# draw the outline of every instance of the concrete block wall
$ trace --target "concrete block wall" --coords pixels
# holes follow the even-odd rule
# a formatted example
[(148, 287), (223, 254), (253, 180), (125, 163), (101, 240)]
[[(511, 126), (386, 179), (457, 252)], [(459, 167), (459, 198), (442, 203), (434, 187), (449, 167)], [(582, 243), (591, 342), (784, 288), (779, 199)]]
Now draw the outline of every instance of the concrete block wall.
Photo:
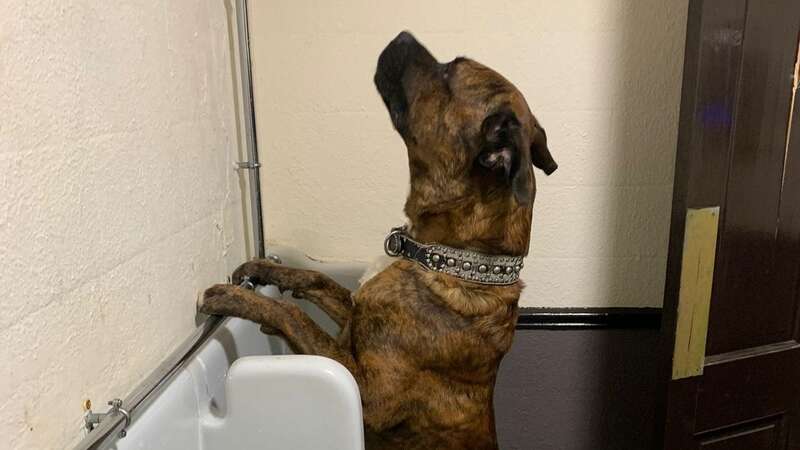
[(273, 242), (297, 247), (314, 257), (331, 260), (369, 260), (382, 252), (382, 240), (389, 228), (405, 221), (402, 212), (408, 181), (406, 152), (371, 81), (379, 52), (401, 29), (411, 30), (441, 62), (465, 54), (495, 69), (516, 84), (546, 128), (552, 152), (561, 166), (552, 177), (537, 175), (539, 190), (535, 207), (532, 246), (524, 276), (528, 286), (521, 305), (549, 307), (659, 306), (662, 301), (687, 6), (687, 0), (505, 0), (494, 2), (471, 0), (421, 1), (351, 0), (344, 1), (279, 0), (251, 3), (251, 23), (258, 130), (264, 169), (263, 183), (266, 237)]
[(90, 397), (98, 411), (105, 411), (107, 399), (123, 397), (195, 328), (195, 298), (210, 284), (221, 281), (245, 258), (242, 199), (237, 176), (231, 169), (238, 150), (228, 11), (225, 1), (189, 0), (89, 2), (78, 0), (0, 1), (0, 280), (0, 449), (43, 449), (70, 448), (82, 437), (82, 401)]

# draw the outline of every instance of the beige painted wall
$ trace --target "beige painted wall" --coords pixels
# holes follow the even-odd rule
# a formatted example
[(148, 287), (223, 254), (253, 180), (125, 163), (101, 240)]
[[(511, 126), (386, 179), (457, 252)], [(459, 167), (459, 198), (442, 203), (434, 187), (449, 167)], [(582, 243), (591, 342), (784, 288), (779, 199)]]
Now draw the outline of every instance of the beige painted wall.
[(230, 169), (237, 145), (230, 44), (225, 3), (221, 0), (114, 1), (36, 0), (0, 2), (0, 288), (0, 449), (46, 449), (71, 447), (82, 435), (82, 400), (90, 397), (101, 412), (107, 399), (124, 396), (195, 328), (195, 296), (211, 283), (222, 280), (244, 257), (241, 198), (236, 174)]
[(372, 84), (378, 53), (401, 29), (410, 29), (442, 62), (463, 54), (491, 66), (517, 84), (548, 131), (549, 144), (561, 168), (551, 177), (540, 176), (531, 252), (523, 278), (529, 283), (521, 302), (525, 306), (660, 306), (664, 277), (686, 15), (687, 0), (546, 0), (348, 1), (278, 0), (252, 2), (251, 26), (259, 139), (261, 144), (266, 239), (296, 247), (319, 259), (368, 260), (381, 251), (382, 239), (390, 227), (404, 222), (402, 210), (408, 179), (405, 151)]

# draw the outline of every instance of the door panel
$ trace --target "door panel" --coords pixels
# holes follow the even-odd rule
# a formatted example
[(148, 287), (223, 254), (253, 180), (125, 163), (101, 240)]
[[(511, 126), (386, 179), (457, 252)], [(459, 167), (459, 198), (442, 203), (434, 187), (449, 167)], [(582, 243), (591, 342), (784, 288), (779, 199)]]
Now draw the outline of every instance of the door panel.
[(784, 414), (789, 406), (795, 409), (797, 405), (786, 405), (787, 399), (798, 399), (798, 379), (791, 377), (792, 372), (791, 367), (787, 367), (787, 360), (798, 360), (800, 356), (800, 348), (792, 341), (790, 350), (783, 350), (781, 345), (773, 347), (773, 353), (769, 353), (769, 349), (765, 348), (745, 357), (706, 366), (698, 391), (695, 430), (710, 430), (738, 423)]
[(692, 149), (688, 156), (688, 204), (698, 207), (718, 206), (723, 203), (729, 166), (728, 161), (733, 135), (734, 113), (736, 101), (736, 88), (739, 80), (747, 0), (709, 0), (702, 3), (701, 9), (693, 13), (700, 15), (700, 37), (697, 73), (696, 101), (688, 122), (703, 124), (695, 129), (687, 146)]
[(792, 287), (796, 285), (796, 275), (781, 269), (780, 265), (789, 262), (777, 253), (777, 227), (780, 205), (793, 72), (797, 49), (798, 19), (797, 0), (764, 1), (752, 0), (747, 3), (739, 82), (734, 92), (737, 97), (734, 113), (734, 140), (729, 165), (720, 235), (715, 284), (709, 325), (708, 354), (716, 354), (791, 339), (794, 327), (794, 300)]
[(700, 448), (704, 450), (739, 450), (743, 449), (754, 450), (768, 450), (779, 448), (779, 444), (781, 437), (780, 420), (773, 420), (765, 424), (761, 423), (757, 425), (734, 430), (703, 439)]
[(690, 7), (675, 186), (665, 302), (664, 339), (674, 346), (686, 212), (690, 208), (721, 207), (703, 375), (667, 382), (663, 435), (656, 446), (671, 450), (709, 449), (718, 450), (800, 450), (800, 348), (798, 330), (800, 323), (800, 113), (792, 88), (800, 34), (800, 0), (690, 0)]

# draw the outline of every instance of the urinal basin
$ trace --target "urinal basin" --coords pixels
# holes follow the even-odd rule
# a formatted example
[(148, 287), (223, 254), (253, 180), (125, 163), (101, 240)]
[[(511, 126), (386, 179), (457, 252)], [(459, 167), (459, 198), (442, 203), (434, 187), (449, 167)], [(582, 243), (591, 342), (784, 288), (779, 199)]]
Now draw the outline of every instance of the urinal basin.
[[(99, 447), (120, 450), (184, 450), (188, 449), (215, 450), (294, 450), (315, 449), (338, 450), (362, 450), (364, 446), (360, 396), (355, 381), (345, 368), (332, 360), (316, 356), (292, 355), (283, 339), (265, 336), (254, 323), (230, 317), (222, 323), (202, 346), (177, 368), (173, 376), (134, 411), (126, 437), (111, 436), (109, 443)], [(363, 265), (343, 263), (319, 263), (290, 248), (274, 247), (288, 265), (322, 271), (349, 289), (354, 289), (364, 269)], [(323, 329), (335, 336), (338, 330), (336, 324), (315, 306), (305, 301), (295, 300)], [(279, 298), (282, 294), (273, 285), (259, 288), (262, 294)]]
[[(340, 450), (364, 450), (361, 404), (357, 384), (347, 369), (331, 359), (315, 356), (290, 354), (283, 340), (262, 334), (257, 325), (240, 319), (231, 318), (226, 320), (156, 395), (135, 412), (126, 437), (115, 439), (110, 448), (118, 450), (182, 450), (187, 449), (210, 450), (305, 450), (317, 449)], [(266, 295), (280, 295), (274, 287), (262, 289)]]
[(350, 372), (337, 362), (324, 357), (301, 355), (248, 356), (236, 360), (229, 370), (225, 383), (227, 406), (224, 416), (201, 420), (202, 449), (230, 449), (363, 450), (363, 437), (360, 399), (357, 385)]

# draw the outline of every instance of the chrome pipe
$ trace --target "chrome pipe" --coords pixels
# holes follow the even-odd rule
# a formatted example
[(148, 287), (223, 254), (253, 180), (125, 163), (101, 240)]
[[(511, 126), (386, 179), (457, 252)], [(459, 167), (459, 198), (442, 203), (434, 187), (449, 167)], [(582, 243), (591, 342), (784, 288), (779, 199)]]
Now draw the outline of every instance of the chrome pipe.
[(248, 16), (248, 0), (236, 0), (237, 25), (239, 60), (244, 117), (245, 146), (247, 150), (248, 160), (244, 168), (248, 169), (249, 177), (250, 205), (252, 226), (253, 242), (256, 258), (264, 259), (266, 252), (264, 242), (263, 219), (261, 207), (260, 166), (258, 155), (252, 76), (252, 68), (250, 46)]

